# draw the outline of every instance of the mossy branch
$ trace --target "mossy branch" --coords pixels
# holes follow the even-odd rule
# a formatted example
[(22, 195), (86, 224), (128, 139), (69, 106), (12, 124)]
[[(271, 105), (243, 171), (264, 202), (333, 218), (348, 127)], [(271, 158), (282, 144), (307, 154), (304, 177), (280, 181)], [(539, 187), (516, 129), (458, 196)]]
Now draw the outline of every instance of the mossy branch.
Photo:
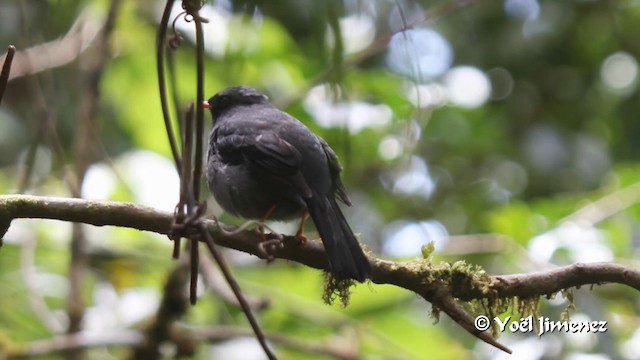
[[(498, 343), (489, 332), (479, 332), (473, 325), (473, 315), (463, 307), (461, 302), (476, 300), (486, 300), (490, 304), (504, 303), (501, 299), (532, 298), (549, 295), (570, 288), (593, 284), (620, 283), (640, 291), (640, 271), (623, 265), (612, 263), (602, 263), (576, 264), (534, 273), (491, 276), (479, 268), (462, 262), (434, 264), (428, 259), (397, 262), (379, 259), (370, 255), (369, 259), (373, 268), (372, 282), (378, 284), (392, 284), (416, 293), (429, 302), (439, 311), (444, 312), (471, 334), (505, 351), (510, 352), (508, 348)], [(21, 195), (0, 195), (0, 229), (3, 235), (11, 221), (18, 218), (38, 218), (83, 223), (98, 226), (113, 226), (126, 227), (168, 235), (174, 219), (173, 214), (130, 203), (107, 201)], [(309, 241), (302, 245), (296, 237), (283, 236), (282, 246), (274, 249), (268, 256), (294, 261), (316, 269), (328, 270), (328, 264), (321, 241)], [(251, 230), (238, 230), (225, 224), (219, 228), (213, 220), (203, 219), (204, 223), (218, 245), (238, 250), (264, 258), (265, 254), (260, 235)]]

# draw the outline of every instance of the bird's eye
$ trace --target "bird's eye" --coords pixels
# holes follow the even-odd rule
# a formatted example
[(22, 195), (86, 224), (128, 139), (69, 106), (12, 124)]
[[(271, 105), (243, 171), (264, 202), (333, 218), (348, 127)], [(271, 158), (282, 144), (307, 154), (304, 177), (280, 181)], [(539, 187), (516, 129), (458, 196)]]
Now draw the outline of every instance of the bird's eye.
[(230, 103), (230, 101), (229, 97), (225, 96), (223, 96), (219, 98), (218, 102), (220, 107), (224, 107)]
[(228, 98), (225, 96), (218, 96), (216, 97), (215, 106), (217, 108), (222, 108), (229, 104), (229, 98)]

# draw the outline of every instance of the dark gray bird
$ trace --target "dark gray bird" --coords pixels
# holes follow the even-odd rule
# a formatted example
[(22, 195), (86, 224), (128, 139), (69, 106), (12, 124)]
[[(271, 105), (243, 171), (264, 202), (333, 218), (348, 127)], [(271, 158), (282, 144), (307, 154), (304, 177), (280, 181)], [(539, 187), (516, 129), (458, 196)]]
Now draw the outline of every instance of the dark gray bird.
[(273, 107), (266, 96), (253, 88), (242, 86), (234, 86), (221, 91), (203, 104), (210, 109), (213, 119), (213, 127), (210, 134), (207, 164), (207, 174), (208, 186), (220, 206), (229, 213), (248, 219), (264, 219), (284, 220), (301, 217), (302, 221), (298, 236), (302, 231), (302, 224), (308, 211), (322, 239), (334, 277), (339, 280), (352, 279), (362, 282), (371, 276), (371, 266), (337, 203), (336, 198), (348, 205), (352, 205), (340, 178), (341, 167), (335, 154), (328, 144), (297, 119)]

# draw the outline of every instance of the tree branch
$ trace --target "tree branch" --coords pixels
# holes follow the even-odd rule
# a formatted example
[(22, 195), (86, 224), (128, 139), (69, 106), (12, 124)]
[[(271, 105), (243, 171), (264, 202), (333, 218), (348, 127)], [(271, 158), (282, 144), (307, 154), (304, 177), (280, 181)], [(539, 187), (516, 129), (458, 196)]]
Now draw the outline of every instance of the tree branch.
[[(91, 332), (87, 331), (74, 334), (57, 335), (49, 339), (38, 340), (28, 343), (23, 347), (12, 349), (2, 354), (4, 359), (27, 359), (55, 353), (94, 348), (131, 346), (136, 347), (144, 346), (147, 341), (143, 332), (138, 330), (120, 329), (116, 329), (108, 331)], [(270, 342), (288, 348), (307, 353), (330, 356), (331, 358), (349, 360), (360, 359), (353, 348), (334, 344), (330, 342), (318, 343), (273, 332), (265, 335)], [(217, 343), (240, 337), (252, 337), (253, 332), (244, 328), (226, 326), (185, 328), (180, 326), (173, 325), (168, 334), (170, 340), (176, 342), (188, 338), (201, 342)], [(189, 345), (181, 344), (187, 349)]]
[[(401, 262), (388, 261), (369, 256), (373, 271), (371, 282), (378, 284), (392, 284), (414, 292), (433, 304), (434, 308), (444, 312), (473, 335), (503, 350), (509, 350), (496, 342), (488, 332), (478, 332), (472, 325), (473, 316), (462, 307), (459, 301), (504, 299), (516, 296), (523, 298), (549, 295), (567, 288), (593, 284), (618, 283), (640, 290), (640, 271), (620, 264), (604, 263), (575, 264), (537, 273), (491, 276), (461, 262), (452, 264), (432, 264), (427, 260), (416, 260)], [(173, 214), (130, 203), (119, 202), (19, 195), (0, 195), (0, 227), (0, 231), (8, 229), (11, 221), (18, 218), (42, 218), (104, 226), (108, 225), (133, 228), (163, 234), (170, 233)], [(291, 260), (318, 269), (329, 270), (323, 247), (319, 241), (312, 241), (302, 244), (292, 236), (284, 236), (282, 247), (274, 250), (270, 255), (276, 258)], [(233, 227), (224, 225), (219, 229), (213, 220), (203, 219), (203, 223), (219, 245), (252, 254), (262, 258), (266, 256), (260, 245), (261, 241), (260, 235), (251, 230), (233, 231)]]
[(83, 12), (72, 25), (67, 33), (62, 38), (41, 44), (22, 50), (16, 52), (13, 64), (12, 70), (8, 77), (8, 81), (28, 75), (35, 74), (65, 65), (77, 59), (93, 42), (99, 34), (101, 28), (91, 25), (94, 20), (88, 12)]

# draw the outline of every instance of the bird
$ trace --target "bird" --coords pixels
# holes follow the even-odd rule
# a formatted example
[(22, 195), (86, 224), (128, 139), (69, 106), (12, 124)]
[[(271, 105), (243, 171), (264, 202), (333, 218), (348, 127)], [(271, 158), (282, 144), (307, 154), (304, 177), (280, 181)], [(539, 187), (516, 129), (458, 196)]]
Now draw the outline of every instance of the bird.
[(201, 104), (210, 110), (213, 124), (209, 137), (206, 171), (207, 185), (219, 205), (227, 212), (241, 218), (259, 220), (289, 220), (300, 217), (301, 221), (297, 236), (303, 240), (302, 231), (307, 214), (311, 217), (323, 243), (333, 277), (338, 281), (352, 279), (362, 283), (372, 277), (371, 265), (338, 204), (338, 200), (349, 206), (353, 205), (340, 178), (342, 167), (336, 154), (328, 144), (299, 120), (273, 106), (266, 95), (255, 89), (247, 86), (233, 86), (222, 90)]

